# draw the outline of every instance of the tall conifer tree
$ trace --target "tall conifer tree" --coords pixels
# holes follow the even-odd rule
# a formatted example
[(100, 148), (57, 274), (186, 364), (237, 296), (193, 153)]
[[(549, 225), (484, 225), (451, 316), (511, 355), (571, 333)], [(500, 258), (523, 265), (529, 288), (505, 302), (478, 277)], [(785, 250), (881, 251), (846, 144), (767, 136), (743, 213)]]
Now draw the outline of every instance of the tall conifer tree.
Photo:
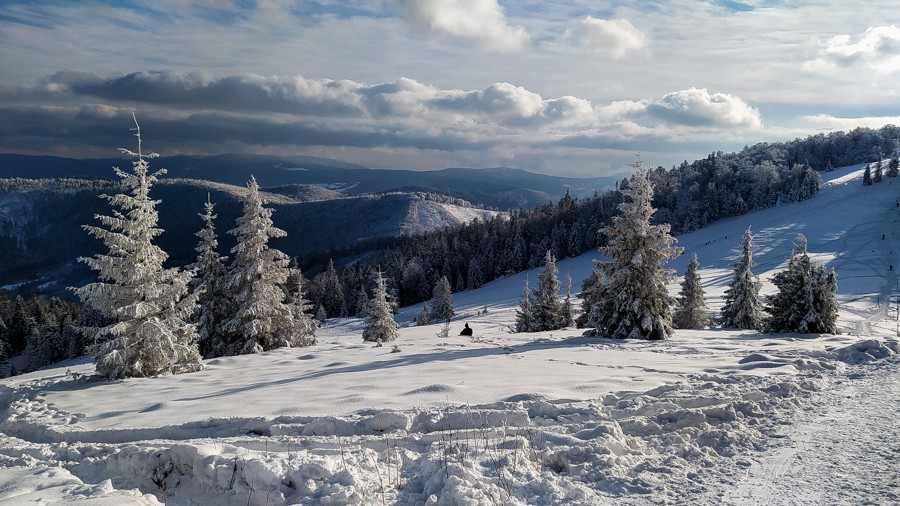
[(168, 256), (152, 241), (163, 232), (158, 226), (157, 202), (149, 196), (150, 189), (164, 170), (148, 175), (149, 159), (157, 157), (156, 153), (142, 154), (140, 128), (135, 118), (138, 151), (119, 150), (133, 158), (133, 174), (114, 168), (128, 192), (110, 196), (102, 195), (113, 207), (112, 216), (96, 215), (102, 226), (84, 225), (88, 233), (104, 242), (109, 252), (79, 259), (97, 272), (98, 281), (74, 290), (80, 299), (113, 322), (103, 326), (82, 328), (96, 343), (90, 349), (99, 377), (118, 378), (194, 371), (201, 368), (196, 329), (188, 320), (195, 309), (197, 296), (189, 293), (189, 283), (193, 275), (191, 271), (162, 267)]
[(303, 346), (311, 343), (310, 336), (295, 326), (294, 311), (286, 304), (287, 298), (284, 288), (288, 278), (289, 259), (284, 253), (267, 245), (270, 238), (284, 237), (287, 233), (274, 226), (271, 218), (273, 210), (264, 206), (264, 202), (255, 178), (251, 177), (244, 203), (244, 214), (237, 219), (235, 228), (229, 232), (237, 237), (237, 245), (232, 249), (233, 261), (229, 270), (228, 292), (233, 298), (234, 315), (223, 325), (229, 336), (229, 344), (225, 352), (229, 355), (255, 353), (288, 346)]
[(762, 310), (762, 304), (759, 293), (761, 284), (751, 270), (754, 265), (751, 248), (753, 235), (749, 226), (742, 237), (742, 255), (740, 261), (733, 265), (734, 273), (730, 286), (725, 293), (725, 302), (721, 312), (721, 318), (720, 322), (722, 326), (744, 329), (761, 329), (763, 317)]
[(620, 214), (612, 219), (612, 225), (603, 229), (609, 241), (600, 251), (611, 260), (598, 262), (597, 266), (607, 281), (599, 288), (602, 292), (591, 312), (591, 324), (595, 326), (597, 335), (605, 337), (656, 340), (666, 339), (672, 335), (672, 308), (674, 301), (668, 292), (666, 285), (674, 276), (673, 270), (665, 268), (666, 261), (679, 255), (683, 249), (672, 245), (677, 241), (669, 234), (670, 228), (669, 224), (651, 225), (650, 220), (655, 210), (652, 206), (653, 188), (640, 161), (634, 164), (635, 173), (621, 191), (625, 200), (619, 206)]
[(198, 254), (196, 262), (191, 266), (196, 272), (195, 289), (199, 294), (199, 310), (196, 318), (200, 352), (204, 357), (224, 356), (227, 345), (226, 335), (222, 328), (230, 313), (228, 306), (229, 298), (226, 291), (227, 271), (224, 263), (227, 257), (223, 257), (217, 252), (218, 242), (214, 221), (217, 216), (214, 212), (214, 205), (208, 198), (204, 206), (204, 213), (199, 214), (205, 226), (195, 234), (199, 239), (196, 250)]

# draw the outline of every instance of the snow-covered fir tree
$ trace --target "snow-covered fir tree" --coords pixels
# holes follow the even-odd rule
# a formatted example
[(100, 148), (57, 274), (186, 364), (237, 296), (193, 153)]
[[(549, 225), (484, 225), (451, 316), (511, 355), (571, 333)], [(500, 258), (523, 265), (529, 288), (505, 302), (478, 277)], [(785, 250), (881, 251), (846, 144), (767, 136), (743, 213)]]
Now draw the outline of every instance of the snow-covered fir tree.
[(864, 170), (863, 179), (863, 185), (865, 186), (869, 186), (873, 184), (872, 176), (871, 171), (870, 165), (867, 164)]
[(572, 298), (572, 278), (570, 274), (567, 274), (566, 281), (565, 296), (562, 305), (562, 326), (570, 328), (576, 326), (575, 317), (575, 310)]
[(900, 159), (896, 154), (891, 157), (889, 161), (888, 166), (887, 176), (892, 177), (897, 177), (900, 173)]
[(431, 302), (430, 317), (430, 321), (436, 322), (449, 321), (455, 315), (451, 287), (449, 281), (446, 276), (442, 276), (435, 285)]
[(222, 326), (231, 313), (228, 306), (229, 299), (226, 288), (227, 274), (225, 263), (228, 257), (223, 257), (217, 252), (218, 242), (214, 221), (217, 216), (214, 212), (214, 205), (208, 197), (203, 213), (199, 214), (205, 226), (195, 234), (199, 239), (196, 249), (198, 254), (196, 262), (190, 267), (197, 273), (194, 280), (195, 290), (199, 295), (198, 302), (199, 310), (195, 319), (199, 338), (199, 347), (201, 355), (205, 357), (213, 357), (225, 355), (228, 342)]
[(673, 319), (675, 327), (681, 329), (697, 329), (709, 327), (710, 322), (707, 306), (704, 297), (704, 292), (698, 270), (699, 264), (696, 252), (692, 256), (686, 268)]
[(393, 313), (389, 305), (387, 289), (385, 280), (380, 270), (378, 270), (375, 276), (375, 283), (373, 291), (373, 295), (368, 304), (368, 314), (363, 332), (363, 341), (380, 342), (387, 342), (395, 340), (398, 334), (399, 327), (393, 317)]
[(343, 289), (332, 259), (329, 259), (326, 269), (320, 276), (320, 286), (321, 299), (320, 304), (324, 309), (325, 313), (328, 318), (334, 318), (346, 316), (346, 306), (345, 306)]
[(287, 282), (289, 259), (284, 253), (267, 245), (270, 238), (284, 237), (287, 233), (274, 226), (271, 217), (273, 210), (265, 207), (256, 179), (251, 177), (244, 200), (243, 215), (236, 220), (236, 227), (229, 232), (237, 238), (237, 243), (232, 250), (233, 258), (229, 271), (228, 292), (232, 298), (233, 316), (222, 326), (229, 335), (229, 342), (226, 351), (227, 355), (255, 353), (280, 347), (301, 346), (309, 344), (311, 336), (296, 326), (293, 309), (286, 303), (286, 294), (283, 288)]
[(74, 290), (80, 299), (113, 322), (109, 325), (81, 328), (94, 342), (90, 349), (98, 376), (110, 378), (119, 378), (195, 371), (201, 368), (195, 327), (188, 321), (196, 306), (197, 295), (189, 293), (189, 283), (194, 274), (189, 270), (162, 267), (168, 256), (153, 241), (163, 232), (158, 226), (157, 202), (149, 196), (150, 189), (163, 171), (148, 175), (149, 162), (156, 154), (143, 155), (139, 125), (135, 119), (138, 152), (120, 150), (134, 158), (132, 174), (115, 169), (128, 193), (102, 196), (113, 206), (112, 216), (96, 215), (102, 226), (84, 225), (84, 229), (104, 243), (109, 252), (79, 259), (97, 272), (98, 281)]
[(607, 238), (607, 244), (599, 250), (611, 260), (596, 263), (607, 282), (598, 288), (601, 292), (589, 315), (590, 324), (595, 327), (597, 335), (605, 337), (656, 340), (666, 339), (672, 335), (672, 307), (674, 302), (665, 285), (674, 277), (673, 271), (664, 267), (666, 262), (680, 254), (683, 248), (672, 246), (677, 240), (669, 234), (669, 224), (651, 225), (650, 220), (655, 210), (652, 206), (653, 188), (641, 163), (637, 161), (634, 165), (635, 172), (621, 193), (625, 199), (619, 206), (620, 214), (612, 219), (612, 225), (603, 230)]
[(534, 328), (534, 317), (533, 298), (527, 277), (526, 277), (524, 285), (523, 293), (521, 298), (519, 307), (516, 311), (516, 321), (515, 328), (516, 332), (532, 332)]
[(754, 265), (752, 254), (752, 232), (749, 226), (743, 236), (741, 245), (742, 253), (740, 261), (732, 265), (734, 273), (730, 286), (725, 292), (724, 305), (722, 309), (720, 322), (722, 326), (743, 329), (761, 329), (763, 320), (762, 303), (759, 293), (761, 284), (751, 270)]
[(289, 270), (287, 289), (287, 301), (289, 306), (293, 313), (294, 327), (294, 334), (298, 336), (298, 342), (291, 344), (294, 346), (308, 346), (316, 344), (315, 331), (318, 325), (310, 313), (312, 309), (313, 305), (307, 298), (306, 285), (305, 280), (299, 267), (295, 266)]
[(828, 270), (810, 259), (807, 252), (807, 240), (802, 234), (798, 234), (795, 240), (795, 247), (785, 270), (776, 273), (772, 280), (773, 284), (778, 288), (778, 292), (767, 297), (765, 311), (770, 314), (766, 321), (767, 329), (774, 332), (829, 333), (836, 333), (837, 306), (835, 295), (837, 287), (836, 275), (833, 269)]
[(575, 322), (577, 327), (581, 328), (590, 327), (590, 317), (592, 309), (600, 302), (600, 298), (603, 294), (602, 287), (604, 284), (603, 276), (596, 264), (589, 276), (582, 281), (580, 294), (581, 302), (581, 312)]
[(355, 313), (357, 317), (361, 318), (365, 318), (368, 314), (368, 304), (369, 298), (364, 287), (360, 285), (357, 289), (356, 294)]
[(879, 159), (876, 161), (874, 170), (872, 176), (872, 180), (873, 184), (876, 183), (881, 183), (883, 178), (883, 169), (882, 162), (879, 155)]
[(419, 326), (424, 326), (429, 324), (430, 320), (429, 312), (427, 304), (423, 304), (422, 310), (420, 312), (416, 320), (416, 324)]
[(555, 330), (563, 327), (564, 323), (563, 318), (562, 305), (558, 294), (559, 290), (558, 272), (552, 252), (548, 249), (545, 254), (544, 265), (539, 274), (537, 287), (532, 294), (532, 309), (533, 313), (532, 326), (531, 332)]

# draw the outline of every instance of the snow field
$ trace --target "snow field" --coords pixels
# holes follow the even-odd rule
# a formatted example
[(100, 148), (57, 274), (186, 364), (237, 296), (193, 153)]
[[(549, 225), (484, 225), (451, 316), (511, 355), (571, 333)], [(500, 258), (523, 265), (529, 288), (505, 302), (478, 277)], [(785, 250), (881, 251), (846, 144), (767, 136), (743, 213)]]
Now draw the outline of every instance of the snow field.
[[(881, 393), (865, 403), (862, 395), (900, 378), (893, 306), (897, 278), (888, 268), (900, 248), (900, 240), (889, 232), (899, 214), (891, 184), (863, 188), (849, 167), (812, 200), (734, 218), (678, 238), (687, 253), (671, 263), (680, 273), (694, 250), (711, 309), (718, 310), (744, 230), (752, 224), (758, 273), (770, 292), (769, 276), (785, 264), (795, 232), (807, 234), (810, 252), (838, 269), (841, 335), (766, 334), (724, 329), (677, 331), (672, 340), (654, 343), (581, 337), (577, 329), (529, 334), (509, 334), (526, 273), (496, 281), (480, 289), (453, 295), (458, 315), (447, 338), (437, 338), (440, 325), (410, 326), (422, 305), (402, 309), (398, 352), (362, 342), (359, 320), (335, 320), (318, 332), (318, 346), (207, 360), (199, 373), (120, 381), (90, 381), (91, 365), (83, 360), (1, 381), (0, 396), (0, 503), (183, 504), (374, 504), (752, 504), (891, 503), (898, 492), (873, 477), (863, 478), (853, 459), (896, 476), (896, 445), (865, 453), (856, 441), (885, 446), (891, 417), (870, 416), (883, 409)], [(588, 274), (595, 253), (557, 263), (562, 278), (568, 271), (577, 282)], [(465, 321), (475, 329), (474, 338), (456, 336)], [(846, 471), (827, 487), (829, 465)]]

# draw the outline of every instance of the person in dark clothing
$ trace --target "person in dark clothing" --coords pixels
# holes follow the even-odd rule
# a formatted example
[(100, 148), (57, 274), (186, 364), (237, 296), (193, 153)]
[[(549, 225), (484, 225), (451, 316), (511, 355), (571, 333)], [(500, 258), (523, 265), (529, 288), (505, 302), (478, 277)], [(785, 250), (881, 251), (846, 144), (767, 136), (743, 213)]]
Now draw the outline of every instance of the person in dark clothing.
[(472, 328), (470, 328), (468, 323), (466, 323), (464, 329), (463, 328), (459, 335), (462, 336), (472, 336), (473, 332)]

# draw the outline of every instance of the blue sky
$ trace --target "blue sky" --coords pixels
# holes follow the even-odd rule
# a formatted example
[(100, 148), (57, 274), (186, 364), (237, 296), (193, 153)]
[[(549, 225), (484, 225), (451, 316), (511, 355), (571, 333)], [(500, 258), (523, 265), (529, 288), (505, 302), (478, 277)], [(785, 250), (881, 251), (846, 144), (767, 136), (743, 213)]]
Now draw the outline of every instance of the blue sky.
[(681, 0), (643, 2), (448, 0), (364, 0), (356, 2), (320, 0), (204, 0), (7, 2), (0, 5), (0, 151), (78, 156), (115, 156), (116, 148), (127, 142), (132, 110), (138, 114), (148, 146), (162, 154), (244, 152), (324, 156), (375, 167), (431, 169), (453, 166), (509, 166), (564, 175), (600, 175), (619, 171), (639, 152), (649, 164), (668, 166), (719, 150), (734, 150), (755, 142), (785, 140), (822, 132), (900, 122), (900, 10), (871, 2), (721, 0), (704, 2)]

